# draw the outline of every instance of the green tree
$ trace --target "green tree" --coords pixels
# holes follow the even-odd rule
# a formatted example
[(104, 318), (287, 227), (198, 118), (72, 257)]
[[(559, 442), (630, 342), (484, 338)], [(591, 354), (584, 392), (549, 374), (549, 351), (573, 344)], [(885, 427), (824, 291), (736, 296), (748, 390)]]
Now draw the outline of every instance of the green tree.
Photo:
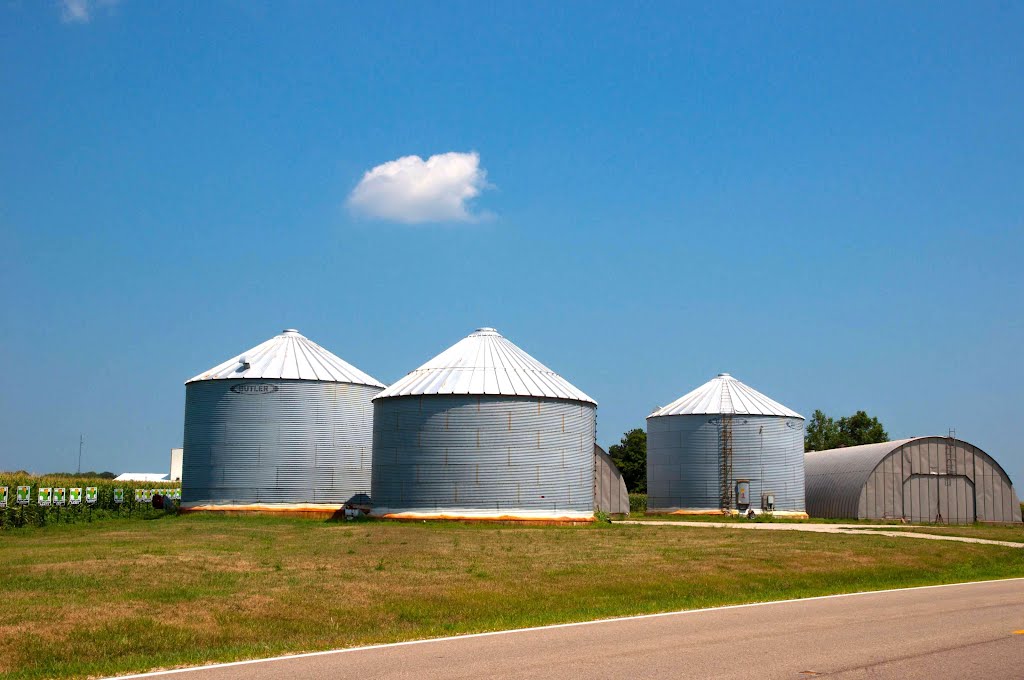
[(870, 416), (861, 409), (851, 416), (839, 418), (838, 422), (820, 410), (816, 410), (807, 425), (805, 437), (805, 451), (817, 451), (889, 441), (889, 436), (884, 427), (877, 417)]
[(830, 417), (820, 410), (815, 410), (811, 418), (806, 425), (805, 438), (805, 451), (819, 451), (834, 448), (833, 443), (837, 441), (839, 431), (837, 423)]
[(646, 493), (647, 475), (646, 465), (647, 457), (647, 435), (645, 430), (637, 428), (624, 433), (620, 443), (609, 447), (609, 454), (622, 474), (628, 491), (632, 493)]
[(851, 446), (884, 442), (889, 441), (889, 436), (877, 417), (870, 417), (866, 412), (861, 410), (849, 417), (841, 418), (838, 424), (840, 432), (840, 440), (843, 446)]

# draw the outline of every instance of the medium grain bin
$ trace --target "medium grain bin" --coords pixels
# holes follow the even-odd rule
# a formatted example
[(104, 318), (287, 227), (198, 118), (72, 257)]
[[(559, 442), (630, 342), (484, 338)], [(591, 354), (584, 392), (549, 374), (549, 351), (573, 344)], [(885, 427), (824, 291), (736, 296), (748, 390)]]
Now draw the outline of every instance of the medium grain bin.
[(372, 400), (385, 386), (290, 328), (269, 340), (187, 381), (182, 476), (182, 508), (197, 510), (278, 510), (323, 513), (334, 512), (346, 504), (369, 507), (372, 442)]
[(768, 511), (784, 516), (806, 517), (804, 490), (803, 417), (723, 372), (707, 383), (647, 417), (648, 444), (647, 475), (649, 512), (669, 512), (681, 514), (712, 514), (757, 511)]
[(373, 515), (395, 518), (515, 519), (524, 520), (590, 520), (594, 509), (594, 453), (596, 402), (491, 328), (481, 328), (381, 392), (374, 401), (373, 473), (372, 477)]

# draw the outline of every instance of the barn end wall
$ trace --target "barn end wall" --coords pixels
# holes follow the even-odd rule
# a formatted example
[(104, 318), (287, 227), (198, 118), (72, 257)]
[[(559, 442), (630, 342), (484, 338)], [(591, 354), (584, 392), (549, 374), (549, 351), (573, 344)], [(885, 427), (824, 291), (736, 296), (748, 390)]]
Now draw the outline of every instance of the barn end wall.
[(602, 447), (595, 445), (594, 449), (595, 463), (595, 510), (599, 510), (610, 515), (628, 515), (630, 511), (629, 497), (625, 482), (622, 474), (611, 457)]
[(1019, 501), (1005, 472), (987, 453), (966, 442), (935, 437), (915, 440), (890, 453), (875, 467), (864, 486), (859, 505), (859, 516), (863, 518), (905, 518), (911, 521), (931, 522), (970, 523), (975, 521), (1002, 522), (1021, 521)]

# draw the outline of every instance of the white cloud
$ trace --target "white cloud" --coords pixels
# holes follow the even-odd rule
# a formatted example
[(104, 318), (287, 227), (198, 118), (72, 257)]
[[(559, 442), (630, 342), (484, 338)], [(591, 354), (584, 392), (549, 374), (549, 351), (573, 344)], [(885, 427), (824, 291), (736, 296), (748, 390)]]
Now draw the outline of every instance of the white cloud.
[(61, 14), (62, 21), (66, 23), (87, 23), (91, 20), (93, 9), (99, 6), (113, 7), (120, 0), (60, 0)]
[(428, 222), (459, 221), (472, 221), (480, 219), (481, 215), (473, 213), (468, 203), (491, 185), (486, 182), (486, 171), (481, 167), (479, 153), (448, 152), (431, 156), (425, 161), (419, 156), (406, 156), (379, 165), (366, 172), (348, 198), (348, 204), (356, 212), (367, 217), (410, 224)]
[(90, 9), (88, 0), (61, 0), (61, 16), (63, 22), (70, 23), (87, 23), (90, 19)]

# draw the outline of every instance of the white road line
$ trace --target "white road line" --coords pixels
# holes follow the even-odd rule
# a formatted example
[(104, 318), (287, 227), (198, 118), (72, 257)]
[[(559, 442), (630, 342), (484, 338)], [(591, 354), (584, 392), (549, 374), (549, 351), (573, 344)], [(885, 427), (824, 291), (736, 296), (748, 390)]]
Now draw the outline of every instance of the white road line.
[(1024, 576), (1014, 578), (899, 588), (886, 590), (864, 591), (773, 601), (728, 605), (708, 608), (646, 614), (551, 625), (423, 639), (277, 656), (273, 657), (221, 663), (128, 675), (112, 676), (103, 680), (134, 678), (143, 678), (270, 662), (407, 646), (531, 632), (628, 621), (687, 615), (709, 612), (804, 602), (879, 594), (1008, 582), (1024, 581)]

